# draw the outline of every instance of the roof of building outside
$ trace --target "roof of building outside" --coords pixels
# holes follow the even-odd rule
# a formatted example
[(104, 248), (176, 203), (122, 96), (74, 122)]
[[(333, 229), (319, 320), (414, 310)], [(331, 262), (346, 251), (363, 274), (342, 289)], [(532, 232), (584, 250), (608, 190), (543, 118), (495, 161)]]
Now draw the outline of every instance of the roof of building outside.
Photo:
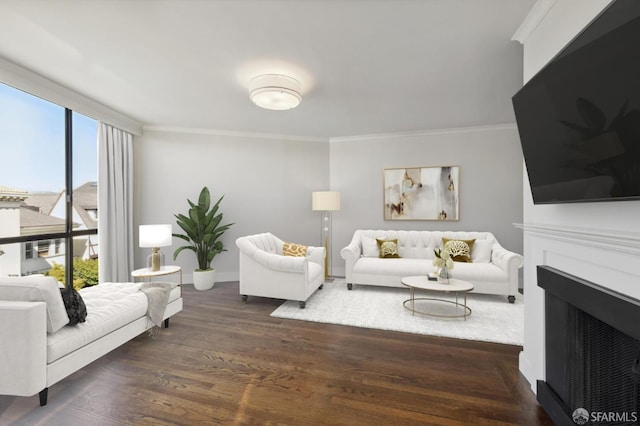
[[(39, 192), (33, 193), (23, 190), (0, 185), (0, 201), (24, 201), (20, 207), (20, 235), (30, 235), (35, 228), (45, 228), (49, 232), (64, 232), (65, 220), (51, 215), (53, 209), (65, 192)], [(97, 228), (97, 221), (87, 212), (91, 210), (97, 211), (97, 182), (87, 182), (74, 190), (73, 197), (73, 206), (88, 229)], [(80, 227), (78, 223), (73, 223), (74, 228)]]
[(9, 187), (0, 184), (0, 200), (5, 201), (21, 201), (25, 199), (28, 195), (28, 191), (23, 190)]
[(29, 235), (31, 234), (30, 230), (36, 228), (46, 228), (48, 232), (64, 232), (65, 226), (65, 220), (60, 218), (44, 214), (36, 211), (26, 206), (21, 206), (20, 211), (20, 230), (21, 235)]
[(26, 205), (37, 207), (41, 213), (49, 215), (64, 192), (64, 191), (54, 193), (56, 192), (41, 192), (31, 193), (25, 201)]
[(73, 205), (84, 223), (88, 229), (92, 229), (97, 228), (97, 221), (87, 212), (90, 210), (97, 211), (97, 182), (88, 182), (73, 190)]

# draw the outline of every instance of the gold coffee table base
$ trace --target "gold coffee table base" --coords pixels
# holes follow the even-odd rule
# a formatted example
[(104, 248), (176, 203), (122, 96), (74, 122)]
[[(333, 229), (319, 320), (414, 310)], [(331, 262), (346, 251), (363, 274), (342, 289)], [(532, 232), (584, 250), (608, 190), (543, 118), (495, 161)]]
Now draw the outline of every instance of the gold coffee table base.
[[(466, 299), (464, 304), (456, 301), (452, 301), (443, 299), (433, 298), (412, 298), (404, 301), (403, 304), (405, 308), (414, 314), (418, 314), (427, 316), (443, 318), (464, 318), (466, 322), (467, 317), (471, 315), (472, 311), (466, 304)], [(456, 305), (456, 311), (458, 307), (463, 308), (463, 314), (440, 314), (432, 313), (415, 309), (415, 300), (424, 300), (447, 303), (449, 304)], [(406, 305), (411, 302), (411, 307)]]
[[(430, 281), (427, 276), (409, 276), (401, 279), (401, 283), (410, 289), (410, 298), (403, 302), (403, 306), (413, 314), (417, 313), (423, 315), (444, 318), (464, 318), (466, 322), (467, 317), (471, 315), (471, 310), (467, 305), (467, 293), (473, 289), (473, 285), (463, 280), (451, 278), (447, 280), (447, 283), (442, 283), (435, 281)], [(415, 309), (415, 300), (425, 300), (446, 303), (454, 305), (456, 313), (450, 314), (445, 314)], [(433, 293), (453, 293), (455, 296), (455, 301), (439, 298), (433, 298), (423, 297), (419, 298), (415, 297), (416, 290), (427, 291)], [(459, 296), (463, 296), (463, 303), (459, 303)], [(462, 308), (462, 314), (457, 313), (458, 308)]]

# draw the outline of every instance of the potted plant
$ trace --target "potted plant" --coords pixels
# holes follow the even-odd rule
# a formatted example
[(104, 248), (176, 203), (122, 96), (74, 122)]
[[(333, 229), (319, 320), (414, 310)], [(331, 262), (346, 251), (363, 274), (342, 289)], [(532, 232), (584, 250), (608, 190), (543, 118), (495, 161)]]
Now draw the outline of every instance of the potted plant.
[(174, 261), (183, 250), (189, 250), (194, 252), (197, 259), (198, 267), (193, 274), (194, 287), (199, 290), (206, 290), (213, 287), (215, 280), (215, 270), (211, 267), (211, 263), (215, 256), (226, 250), (220, 238), (232, 224), (220, 225), (224, 214), (218, 213), (219, 205), (223, 198), (222, 196), (212, 207), (209, 189), (205, 186), (200, 193), (197, 204), (187, 199), (190, 208), (187, 215), (175, 214), (178, 226), (183, 230), (184, 234), (175, 233), (172, 235), (185, 241), (189, 244), (177, 248), (174, 253)]

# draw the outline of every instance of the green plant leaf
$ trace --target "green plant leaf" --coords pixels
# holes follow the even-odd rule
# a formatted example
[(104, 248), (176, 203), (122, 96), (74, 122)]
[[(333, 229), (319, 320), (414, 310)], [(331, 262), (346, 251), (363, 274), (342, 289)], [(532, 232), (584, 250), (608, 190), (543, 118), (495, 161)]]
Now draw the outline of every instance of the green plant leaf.
[(210, 202), (210, 194), (209, 190), (205, 185), (201, 191), (199, 196), (199, 200), (198, 204), (200, 209), (205, 212), (209, 210)]

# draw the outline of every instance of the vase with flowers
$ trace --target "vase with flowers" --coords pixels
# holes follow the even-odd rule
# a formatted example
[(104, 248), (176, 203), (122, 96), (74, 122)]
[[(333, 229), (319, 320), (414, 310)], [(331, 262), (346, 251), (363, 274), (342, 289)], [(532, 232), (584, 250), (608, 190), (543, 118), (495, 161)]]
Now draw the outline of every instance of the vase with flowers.
[(433, 267), (434, 265), (437, 269), (438, 282), (448, 285), (450, 276), (449, 270), (454, 268), (454, 264), (449, 251), (445, 249), (438, 249), (434, 251)]

